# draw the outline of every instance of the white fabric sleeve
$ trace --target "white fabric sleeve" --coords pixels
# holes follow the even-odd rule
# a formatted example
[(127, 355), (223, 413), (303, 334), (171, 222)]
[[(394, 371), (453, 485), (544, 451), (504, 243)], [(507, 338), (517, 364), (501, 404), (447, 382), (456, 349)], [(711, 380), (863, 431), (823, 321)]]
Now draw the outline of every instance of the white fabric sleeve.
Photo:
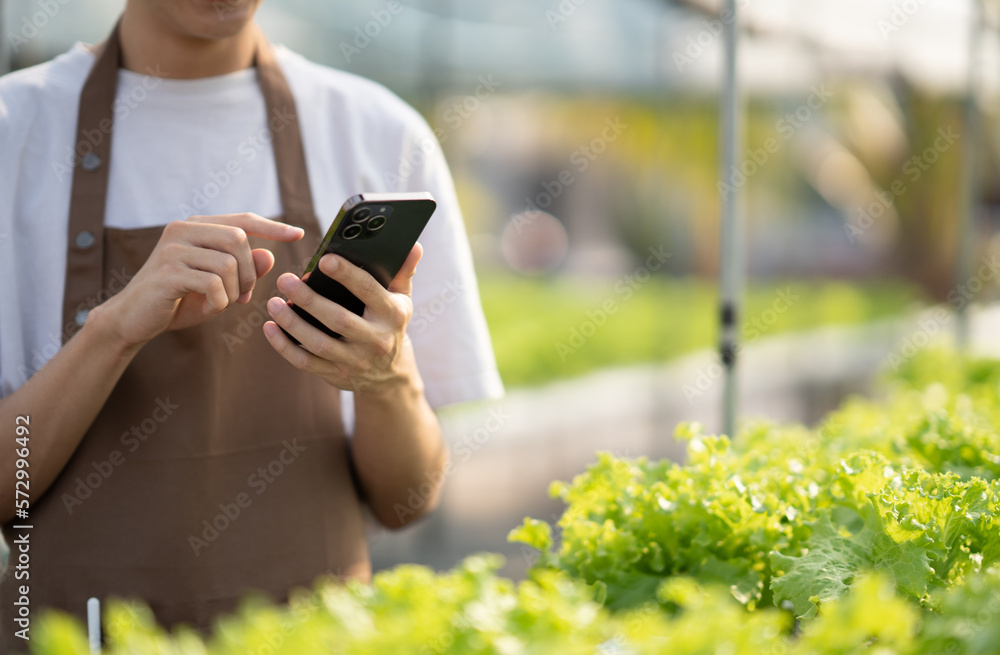
[[(437, 139), (421, 116), (419, 122), (408, 136), (397, 171), (388, 171), (386, 177), (396, 183), (395, 191), (429, 191), (437, 202), (437, 209), (420, 238), (424, 251), (413, 280), (414, 313), (407, 331), (413, 344), (418, 368), (425, 385), (425, 395), (431, 407), (437, 409), (457, 403), (500, 398), (504, 393), (481, 303), (471, 252), (451, 174)], [(347, 434), (353, 434), (354, 422), (353, 393), (344, 390), (341, 395), (343, 420)]]
[[(13, 273), (14, 260), (13, 253), (13, 219), (18, 165), (21, 157), (16, 156), (12, 136), (11, 115), (3, 96), (0, 94), (0, 153), (4, 153), (0, 160), (0, 398), (10, 395), (20, 385), (11, 379), (13, 373), (10, 354), (4, 351), (21, 345), (11, 343), (9, 338), (4, 342), (2, 325), (6, 320), (15, 318), (17, 299), (16, 278)], [(3, 366), (6, 359), (7, 367)]]
[(413, 292), (414, 312), (408, 330), (415, 351), (418, 367), (425, 384), (427, 401), (435, 409), (455, 403), (498, 398), (504, 393), (482, 307), (470, 248), (452, 177), (438, 141), (421, 116), (404, 147), (399, 170), (399, 191), (429, 191), (437, 202), (437, 210), (419, 239), (425, 250), (414, 277)]

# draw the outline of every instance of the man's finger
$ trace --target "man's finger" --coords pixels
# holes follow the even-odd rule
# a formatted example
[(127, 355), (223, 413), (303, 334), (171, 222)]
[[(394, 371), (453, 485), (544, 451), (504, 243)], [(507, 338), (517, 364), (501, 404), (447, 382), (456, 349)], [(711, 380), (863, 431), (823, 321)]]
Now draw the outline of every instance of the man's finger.
[[(291, 302), (349, 341), (363, 341), (370, 338), (371, 328), (365, 320), (350, 310), (322, 296), (292, 274), (288, 273), (280, 275), (277, 287), (288, 297)], [(280, 326), (286, 329), (309, 348), (304, 338), (293, 330), (298, 315), (289, 310), (286, 321), (276, 319)], [(317, 355), (322, 353), (310, 348)], [(318, 334), (326, 335), (318, 330)]]
[(327, 254), (319, 261), (319, 269), (325, 274), (343, 285), (367, 307), (365, 308), (378, 314), (383, 312), (391, 307), (390, 297), (385, 289), (371, 274), (341, 257), (331, 254)]
[(235, 258), (228, 253), (217, 251), (212, 249), (188, 247), (182, 251), (179, 257), (179, 261), (193, 269), (210, 273), (219, 277), (226, 291), (229, 305), (241, 298), (240, 283), (238, 277), (238, 265)]
[(189, 293), (196, 293), (204, 296), (208, 313), (217, 314), (225, 310), (229, 303), (228, 295), (221, 278), (215, 274), (195, 269), (188, 268), (183, 270), (174, 277), (173, 282), (178, 294), (178, 298), (182, 298)]
[(241, 228), (248, 234), (252, 234), (272, 241), (293, 242), (301, 239), (304, 235), (304, 230), (288, 224), (268, 219), (252, 213), (238, 213), (225, 215), (203, 216), (192, 216), (188, 220), (192, 222), (224, 225)]
[(252, 252), (256, 273), (258, 279), (264, 276), (273, 268), (275, 261), (274, 255), (268, 249), (255, 249)]
[(310, 372), (321, 371), (327, 366), (327, 362), (301, 347), (297, 346), (285, 335), (274, 321), (268, 321), (263, 325), (263, 330), (267, 339), (273, 348), (285, 359), (299, 370)]
[[(251, 252), (253, 259), (256, 275), (258, 279), (264, 276), (273, 268), (275, 261), (273, 254), (269, 250), (263, 249), (256, 249)], [(248, 303), (252, 295), (252, 291), (247, 291), (240, 296), (238, 302), (242, 304)]]
[(412, 291), (412, 279), (416, 271), (417, 266), (422, 257), (423, 249), (421, 244), (418, 241), (411, 250), (399, 271), (390, 284), (388, 290), (394, 293), (401, 293), (411, 297)]
[[(348, 343), (332, 337), (310, 324), (295, 311), (287, 302), (275, 296), (269, 300), (267, 306), (268, 312), (273, 320), (289, 334), (296, 338), (299, 342), (301, 347), (324, 360), (356, 366), (360, 364), (358, 355)], [(348, 310), (334, 305), (337, 309), (348, 314), (361, 322), (360, 318)], [(341, 334), (346, 337), (348, 330), (344, 330)], [(337, 329), (343, 329), (338, 324)], [(309, 312), (315, 317), (315, 313)]]
[(255, 271), (255, 265), (249, 245), (247, 233), (240, 228), (215, 224), (196, 224), (184, 226), (183, 241), (198, 248), (218, 251), (234, 258), (238, 266), (238, 278), (241, 297), (254, 289), (257, 278)]

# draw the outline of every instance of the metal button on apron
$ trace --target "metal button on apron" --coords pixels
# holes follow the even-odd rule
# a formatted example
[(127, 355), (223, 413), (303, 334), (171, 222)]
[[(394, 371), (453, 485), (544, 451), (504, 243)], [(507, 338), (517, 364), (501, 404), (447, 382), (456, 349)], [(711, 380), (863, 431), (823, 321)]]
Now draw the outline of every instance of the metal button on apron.
[(92, 232), (85, 230), (78, 233), (75, 239), (75, 243), (79, 248), (84, 249), (90, 248), (96, 242), (95, 236)]
[(90, 311), (89, 309), (84, 309), (77, 312), (75, 316), (75, 321), (78, 326), (82, 327), (85, 323)]
[(81, 165), (84, 171), (92, 172), (98, 169), (102, 163), (101, 157), (94, 152), (89, 152), (82, 158)]

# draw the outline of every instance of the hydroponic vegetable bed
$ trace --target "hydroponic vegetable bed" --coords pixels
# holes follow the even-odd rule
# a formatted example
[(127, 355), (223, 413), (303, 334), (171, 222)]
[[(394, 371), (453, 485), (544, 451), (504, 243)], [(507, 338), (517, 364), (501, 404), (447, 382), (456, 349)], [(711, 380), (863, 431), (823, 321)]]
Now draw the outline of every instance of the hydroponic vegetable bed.
[[(238, 614), (222, 620), (209, 640), (187, 630), (166, 635), (141, 603), (113, 602), (104, 614), (110, 654), (340, 653), (592, 653), (759, 654), (999, 654), (1000, 645), (1000, 361), (966, 359), (938, 350), (908, 361), (890, 383), (884, 401), (852, 400), (818, 427), (749, 425), (736, 440), (702, 434), (696, 425), (681, 425), (676, 434), (689, 442), (686, 464), (620, 459), (601, 453), (595, 465), (571, 482), (552, 486), (568, 506), (555, 531), (548, 524), (528, 519), (510, 537), (541, 552), (528, 580), (517, 584), (496, 575), (499, 556), (476, 556), (444, 575), (411, 565), (378, 574), (372, 585), (323, 583), (296, 595), (287, 607), (249, 598)], [(49, 614), (33, 637), (30, 652), (49, 655), (88, 653), (83, 625), (63, 615)]]

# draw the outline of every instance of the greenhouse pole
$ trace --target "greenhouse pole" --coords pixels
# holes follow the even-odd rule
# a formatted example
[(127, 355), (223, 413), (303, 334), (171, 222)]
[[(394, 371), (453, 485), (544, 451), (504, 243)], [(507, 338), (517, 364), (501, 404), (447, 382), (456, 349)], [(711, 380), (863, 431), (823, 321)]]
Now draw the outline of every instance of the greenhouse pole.
[(0, 0), (0, 75), (6, 74), (10, 69), (10, 60), (8, 50), (8, 40), (4, 29), (6, 26), (6, 4), (4, 0)]
[[(970, 0), (970, 26), (968, 76), (963, 133), (964, 146), (963, 151), (961, 209), (955, 268), (955, 288), (966, 287), (973, 277), (977, 220), (981, 187), (979, 152), (978, 147), (981, 129), (978, 102), (978, 93), (983, 13), (982, 0)], [(968, 302), (958, 305), (956, 320), (956, 344), (960, 350), (967, 350), (970, 340), (970, 323), (968, 313)]]
[(740, 127), (741, 107), (737, 67), (738, 13), (736, 0), (726, 0), (722, 16), (724, 28), (724, 58), (723, 85), (720, 97), (720, 234), (720, 354), (725, 371), (722, 414), (723, 433), (735, 438), (738, 396), (737, 364), (738, 346), (738, 319), (740, 312), (744, 270), (741, 219), (742, 180), (737, 157), (741, 151), (742, 136)]

